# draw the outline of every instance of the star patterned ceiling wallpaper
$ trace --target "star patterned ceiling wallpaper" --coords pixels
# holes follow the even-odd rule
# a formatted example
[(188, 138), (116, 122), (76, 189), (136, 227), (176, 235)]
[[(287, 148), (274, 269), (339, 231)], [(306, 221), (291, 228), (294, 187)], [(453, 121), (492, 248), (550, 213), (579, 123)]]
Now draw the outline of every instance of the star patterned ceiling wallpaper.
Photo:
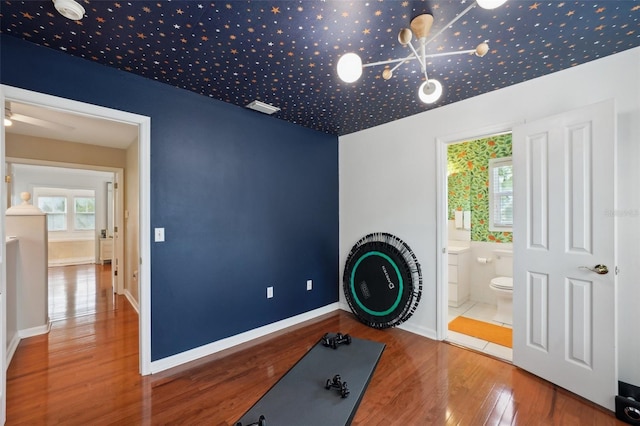
[(12, 36), (243, 107), (256, 99), (281, 108), (275, 117), (332, 134), (343, 135), (398, 119), (620, 52), (640, 45), (640, 1), (535, 1), (509, 0), (501, 7), (491, 10), (476, 7), (427, 45), (427, 54), (471, 49), (484, 40), (490, 47), (487, 56), (463, 55), (431, 58), (428, 62), (427, 75), (442, 82), (445, 92), (437, 103), (429, 105), (420, 102), (416, 91), (424, 78), (416, 60), (401, 64), (390, 81), (382, 78), (383, 66), (365, 68), (359, 82), (348, 84), (339, 80), (335, 71), (338, 58), (346, 52), (357, 52), (365, 63), (401, 58), (411, 53), (396, 40), (399, 30), (409, 26), (411, 17), (430, 11), (435, 18), (431, 34), (435, 34), (472, 3), (464, 0), (398, 1), (394, 0), (212, 1), (80, 1), (87, 12), (81, 21), (72, 21), (58, 14), (51, 1), (9, 1), (0, 2), (1, 33)]

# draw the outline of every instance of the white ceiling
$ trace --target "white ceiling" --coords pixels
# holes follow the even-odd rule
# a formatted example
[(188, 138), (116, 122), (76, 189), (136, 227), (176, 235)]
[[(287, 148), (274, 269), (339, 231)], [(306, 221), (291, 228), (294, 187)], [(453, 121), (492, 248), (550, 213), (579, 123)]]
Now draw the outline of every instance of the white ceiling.
[(121, 149), (127, 149), (138, 137), (138, 127), (130, 124), (82, 115), (61, 110), (56, 110), (39, 106), (7, 101), (5, 105), (5, 116), (8, 110), (13, 118), (11, 126), (5, 126), (5, 133), (14, 134), (102, 146)]

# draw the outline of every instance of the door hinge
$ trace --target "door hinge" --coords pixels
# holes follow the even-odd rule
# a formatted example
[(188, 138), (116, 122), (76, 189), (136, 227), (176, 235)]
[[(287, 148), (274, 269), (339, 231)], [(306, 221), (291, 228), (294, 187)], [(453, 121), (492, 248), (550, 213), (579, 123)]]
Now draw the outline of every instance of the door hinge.
[(114, 276), (117, 276), (118, 274), (118, 270), (116, 270), (118, 269), (114, 270)]
[(118, 228), (116, 225), (114, 228), (114, 233), (117, 233), (118, 232)]
[(116, 181), (114, 184), (114, 189), (118, 189), (118, 184)]
[(5, 183), (11, 183), (11, 175), (6, 175), (5, 178)]
[(618, 266), (615, 266), (614, 271), (615, 275), (618, 275), (619, 274), (619, 270)]

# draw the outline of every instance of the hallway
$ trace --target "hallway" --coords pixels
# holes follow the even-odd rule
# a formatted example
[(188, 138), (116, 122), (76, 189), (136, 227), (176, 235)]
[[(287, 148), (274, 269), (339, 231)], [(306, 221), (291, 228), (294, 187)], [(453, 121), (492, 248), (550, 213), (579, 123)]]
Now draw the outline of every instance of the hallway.
[(116, 296), (108, 311), (106, 302), (94, 305), (99, 313), (82, 315), (83, 306), (76, 310), (70, 307), (69, 312), (74, 312), (81, 316), (54, 321), (48, 334), (27, 338), (21, 341), (7, 370), (7, 425), (62, 424), (71, 425), (109, 423), (110, 413), (139, 402), (143, 398), (139, 383), (144, 380), (138, 373), (138, 316), (124, 296)]

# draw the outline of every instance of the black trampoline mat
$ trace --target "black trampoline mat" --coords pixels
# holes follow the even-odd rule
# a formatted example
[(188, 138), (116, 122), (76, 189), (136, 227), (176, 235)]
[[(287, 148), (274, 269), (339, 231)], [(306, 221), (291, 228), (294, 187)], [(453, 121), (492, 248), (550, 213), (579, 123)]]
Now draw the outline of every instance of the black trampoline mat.
[[(350, 424), (384, 349), (385, 344), (352, 337), (352, 343), (339, 345), (335, 350), (318, 343), (301, 359), (250, 409), (239, 420), (244, 426), (258, 421), (259, 415), (264, 415), (268, 426), (309, 426), (346, 425)], [(328, 379), (332, 379), (337, 373), (347, 385), (350, 394), (343, 399), (336, 388), (324, 389)]]

